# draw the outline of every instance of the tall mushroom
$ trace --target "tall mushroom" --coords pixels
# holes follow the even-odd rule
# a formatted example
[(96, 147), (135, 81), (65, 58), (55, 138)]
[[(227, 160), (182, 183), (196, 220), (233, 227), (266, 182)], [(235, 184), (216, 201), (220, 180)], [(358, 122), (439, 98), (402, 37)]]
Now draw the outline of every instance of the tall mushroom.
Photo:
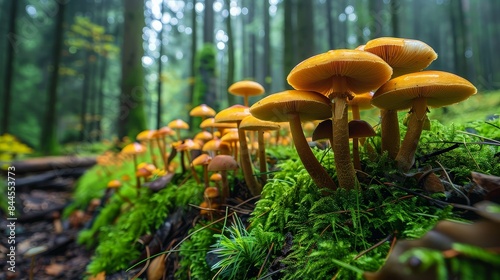
[(380, 108), (387, 110), (399, 110), (410, 109), (410, 115), (408, 123), (408, 128), (396, 158), (398, 166), (403, 172), (407, 172), (414, 163), (414, 156), (426, 117), (428, 107), (432, 107), (436, 108), (463, 101), (478, 91), (470, 82), (463, 78), (451, 73), (440, 71), (423, 71), (404, 75), (392, 79), (377, 90), (372, 100), (372, 104)]
[(252, 195), (256, 196), (261, 193), (262, 187), (257, 181), (253, 175), (253, 171), (251, 163), (250, 156), (246, 139), (245, 130), (239, 129), (239, 125), (242, 119), (250, 115), (249, 108), (245, 106), (241, 105), (234, 105), (230, 107), (222, 110), (214, 117), (216, 123), (225, 123), (223, 122), (235, 123), (237, 124), (238, 130), (240, 149), (240, 164), (244, 175), (245, 181), (249, 190)]
[(254, 81), (251, 81), (245, 80), (243, 81), (239, 81), (234, 83), (228, 88), (228, 92), (234, 95), (242, 96), (244, 99), (244, 106), (249, 106), (248, 98), (251, 96), (262, 95), (265, 91), (264, 87), (260, 84)]
[(331, 108), (328, 99), (324, 96), (315, 92), (295, 90), (288, 90), (281, 92), (272, 94), (262, 99), (253, 105), (250, 109), (251, 114), (257, 118), (263, 120), (277, 122), (281, 122), (285, 121), (289, 122), (294, 144), (298, 154), (306, 170), (307, 170), (315, 184), (320, 188), (327, 188), (335, 191), (336, 186), (331, 177), (315, 157), (311, 150), (306, 139), (301, 125), (301, 121), (316, 120), (326, 119), (331, 117)]
[[(364, 51), (372, 53), (380, 57), (390, 65), (393, 69), (393, 74), (391, 78), (395, 78), (402, 75), (423, 70), (431, 64), (438, 56), (431, 47), (423, 42), (418, 40), (389, 37), (381, 37), (368, 41), (364, 47)], [(382, 151), (388, 151), (388, 156), (394, 159), (398, 152), (400, 145), (400, 138), (399, 125), (397, 111), (393, 110), (386, 110), (382, 109), (380, 112), (381, 118)]]
[(240, 129), (249, 130), (253, 130), (258, 132), (258, 148), (260, 173), (262, 183), (265, 184), (267, 180), (267, 164), (265, 148), (264, 135), (264, 130), (277, 130), (281, 127), (277, 123), (273, 122), (265, 121), (258, 119), (253, 116), (247, 116), (241, 121), (240, 125)]
[(301, 62), (292, 69), (287, 78), (288, 83), (296, 89), (314, 91), (321, 93), (330, 99), (334, 103), (331, 108), (333, 117), (333, 128), (334, 132), (332, 148), (340, 187), (352, 190), (356, 185), (355, 180), (355, 172), (350, 155), (348, 131), (347, 100), (353, 98), (355, 94), (367, 92), (376, 89), (386, 82), (392, 75), (392, 68), (379, 57), (366, 51), (339, 49), (316, 55)]

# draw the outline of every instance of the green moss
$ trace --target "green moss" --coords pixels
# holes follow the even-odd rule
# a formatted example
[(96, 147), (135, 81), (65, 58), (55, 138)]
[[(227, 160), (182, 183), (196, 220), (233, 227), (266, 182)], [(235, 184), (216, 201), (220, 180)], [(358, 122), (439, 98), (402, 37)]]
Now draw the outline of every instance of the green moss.
[(166, 218), (168, 214), (179, 207), (188, 207), (187, 204), (199, 204), (202, 198), (203, 189), (192, 180), (188, 180), (181, 188), (171, 184), (157, 193), (153, 193), (148, 189), (142, 188), (140, 197), (133, 200), (134, 205), (124, 204), (118, 197), (114, 197), (103, 209), (91, 228), (81, 232), (79, 242), (86, 244), (92, 244), (92, 239), (97, 238), (98, 242), (94, 255), (87, 269), (90, 274), (96, 274), (102, 271), (112, 272), (127, 268), (130, 262), (139, 256), (141, 247), (136, 241), (141, 235), (153, 233)]

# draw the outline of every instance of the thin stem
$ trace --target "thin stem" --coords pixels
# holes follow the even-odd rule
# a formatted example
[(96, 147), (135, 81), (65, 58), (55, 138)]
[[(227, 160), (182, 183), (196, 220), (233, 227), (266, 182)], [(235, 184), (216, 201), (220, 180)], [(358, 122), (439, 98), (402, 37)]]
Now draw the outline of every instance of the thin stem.
[(330, 176), (325, 169), (319, 162), (314, 155), (306, 139), (302, 129), (300, 118), (299, 114), (295, 113), (296, 114), (290, 113), (288, 116), (292, 138), (298, 154), (305, 168), (306, 169), (316, 185), (320, 188), (327, 188), (335, 191), (337, 187)]
[(246, 184), (250, 192), (254, 196), (261, 194), (262, 187), (257, 181), (253, 175), (253, 169), (251, 164), (250, 155), (248, 148), (248, 144), (247, 144), (245, 132), (243, 129), (239, 129), (240, 122), (238, 122), (238, 132), (240, 148), (241, 149), (239, 157), (240, 157), (240, 164), (242, 168)]
[(258, 139), (259, 157), (260, 170), (261, 174), (260, 175), (262, 182), (264, 185), (267, 181), (267, 169), (266, 152), (265, 148), (266, 150), (264, 139), (264, 132), (263, 130), (259, 130), (257, 131), (258, 135)]

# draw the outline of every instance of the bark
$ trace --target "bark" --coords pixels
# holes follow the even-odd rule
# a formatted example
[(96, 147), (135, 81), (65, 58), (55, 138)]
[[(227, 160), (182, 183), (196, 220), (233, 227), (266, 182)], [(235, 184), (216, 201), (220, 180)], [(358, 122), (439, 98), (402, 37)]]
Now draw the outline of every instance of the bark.
[(120, 103), (120, 110), (118, 122), (118, 134), (120, 138), (128, 136), (132, 139), (140, 132), (146, 128), (144, 108), (144, 97), (145, 93), (144, 80), (144, 70), (142, 66), (142, 57), (144, 53), (143, 47), (142, 30), (145, 24), (144, 17), (144, 2), (135, 0), (123, 0), (124, 4), (124, 30), (122, 52), (122, 73)]
[[(284, 5), (284, 38), (284, 71), (285, 74), (288, 74), (296, 64), (294, 56), (294, 37), (293, 16), (292, 18), (293, 12), (293, 0), (284, 1), (283, 5)], [(284, 86), (287, 90), (292, 88), (286, 81), (284, 78)]]
[[(0, 127), (0, 135), (9, 132), (9, 128), (11, 100), (12, 93), (11, 92), (13, 75), (14, 71), (14, 43), (10, 39), (7, 44), (6, 62), (5, 67), (3, 87), (3, 106), (2, 123)], [(16, 34), (16, 22), (18, 6), (18, 1), (10, 1), (10, 15), (8, 28), (8, 38), (10, 38)]]
[(41, 138), (41, 149), (44, 154), (52, 154), (56, 152), (57, 148), (57, 139), (56, 130), (57, 124), (56, 117), (57, 109), (56, 105), (58, 101), (57, 94), (59, 75), (58, 75), (61, 58), (61, 53), (63, 45), (64, 17), (65, 12), (64, 12), (66, 4), (62, 2), (58, 2), (58, 10), (54, 29), (55, 35), (55, 39), (52, 51), (53, 51), (53, 60), (52, 73), (50, 74), (50, 78), (48, 90), (48, 97)]
[[(228, 38), (227, 46), (228, 50), (227, 56), (228, 55), (227, 73), (226, 90), (233, 83), (234, 83), (235, 61), (234, 41), (232, 23), (231, 14), (226, 19), (226, 26)], [(236, 99), (234, 95), (227, 93), (227, 99), (229, 105), (235, 105)], [(230, 0), (226, 0), (225, 3), (228, 8), (230, 5)]]
[[(164, 53), (163, 42), (163, 34), (165, 26), (166, 25), (162, 23), (162, 28), (159, 32), (158, 37), (158, 39), (160, 43), (159, 50), (158, 69), (157, 92), (157, 99), (156, 122), (156, 129), (158, 129), (162, 127), (162, 118), (161, 120), (162, 112), (162, 81), (161, 77), (162, 77), (163, 66), (162, 57)], [(163, 18), (163, 15), (165, 7), (164, 1), (161, 5), (161, 18)]]

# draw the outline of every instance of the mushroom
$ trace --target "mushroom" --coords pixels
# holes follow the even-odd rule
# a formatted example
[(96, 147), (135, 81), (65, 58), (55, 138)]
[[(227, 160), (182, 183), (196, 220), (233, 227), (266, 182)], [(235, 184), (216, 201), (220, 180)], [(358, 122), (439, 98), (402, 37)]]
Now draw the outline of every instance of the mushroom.
[[(144, 153), (147, 149), (142, 145), (136, 142), (129, 144), (126, 146), (121, 150), (121, 154), (126, 155), (132, 155), (133, 159), (133, 170), (134, 174), (136, 173), (137, 159), (137, 155)], [(136, 176), (136, 187), (140, 189), (140, 181), (139, 177)]]
[(140, 141), (142, 143), (147, 143), (148, 149), (149, 149), (152, 163), (156, 166), (156, 156), (154, 155), (153, 146), (152, 147), (153, 143), (152, 142), (155, 137), (156, 131), (154, 130), (145, 130), (141, 132), (136, 136), (136, 140)]
[(161, 155), (164, 165), (164, 169), (167, 170), (168, 168), (167, 155), (166, 148), (167, 144), (166, 139), (167, 136), (171, 136), (176, 133), (171, 129), (167, 125), (156, 130), (155, 136), (154, 138), (156, 139)]
[(244, 100), (244, 106), (249, 106), (249, 104), (248, 100), (249, 96), (254, 96), (263, 94), (265, 91), (264, 87), (260, 84), (254, 81), (250, 81), (244, 80), (246, 81), (239, 81), (234, 83), (228, 88), (228, 92), (234, 95), (243, 96)]
[(181, 141), (180, 131), (181, 129), (185, 130), (189, 129), (189, 125), (184, 121), (181, 119), (177, 119), (172, 121), (168, 124), (168, 127), (174, 130), (175, 130), (177, 137), (177, 141)]
[(237, 162), (232, 156), (226, 155), (217, 155), (211, 160), (208, 166), (208, 171), (213, 171), (220, 172), (222, 179), (222, 203), (230, 196), (230, 193), (227, 178), (227, 171), (235, 170), (239, 167)]
[(288, 83), (296, 89), (303, 90), (316, 91), (328, 97), (333, 104), (332, 109), (334, 131), (332, 148), (340, 187), (352, 190), (356, 185), (354, 168), (350, 155), (348, 132), (347, 103), (348, 99), (352, 99), (356, 93), (363, 93), (378, 88), (388, 80), (392, 74), (392, 68), (379, 57), (366, 51), (339, 49), (316, 55), (301, 62), (292, 69), (287, 78)]
[[(390, 65), (393, 69), (393, 74), (391, 78), (395, 78), (402, 75), (423, 70), (431, 64), (438, 57), (433, 49), (422, 41), (409, 39), (389, 37), (381, 37), (368, 41), (363, 49), (380, 57)], [(394, 159), (399, 151), (400, 143), (400, 138), (399, 125), (397, 111), (393, 110), (388, 110), (380, 109), (381, 120), (382, 152), (387, 151), (390, 158)]]
[[(253, 171), (250, 158), (250, 154), (248, 148), (245, 132), (244, 130), (238, 128), (238, 131), (240, 148), (241, 150), (239, 159), (247, 187), (252, 195), (256, 196), (260, 194), (262, 187), (256, 180), (256, 179), (253, 175)], [(240, 123), (243, 118), (250, 115), (249, 108), (245, 106), (239, 105), (234, 105), (230, 107), (222, 110), (214, 117), (216, 123), (220, 122), (223, 123), (225, 122), (236, 123), (239, 128)]]
[(197, 117), (201, 117), (202, 119), (202, 121), (209, 117), (211, 117), (215, 116), (216, 113), (214, 109), (205, 104), (201, 104), (193, 108), (190, 112), (190, 116)]
[(251, 114), (257, 118), (263, 120), (277, 122), (288, 121), (296, 150), (306, 170), (307, 170), (315, 184), (320, 188), (327, 188), (335, 191), (336, 186), (332, 179), (325, 169), (318, 161), (312, 152), (307, 142), (301, 125), (301, 121), (324, 119), (331, 117), (331, 107), (328, 99), (324, 96), (315, 92), (296, 90), (289, 90), (273, 94), (262, 99), (253, 105), (250, 109)]
[(207, 167), (210, 162), (212, 158), (207, 154), (201, 154), (192, 161), (191, 165), (194, 166), (202, 165), (203, 167), (203, 171), (204, 183), (206, 189), (209, 185), (209, 182), (208, 171)]
[(260, 173), (261, 179), (263, 184), (265, 184), (267, 180), (267, 164), (265, 147), (264, 136), (264, 130), (277, 130), (281, 127), (277, 123), (273, 122), (265, 121), (260, 120), (253, 116), (247, 116), (241, 121), (240, 125), (240, 129), (249, 130), (253, 130), (258, 132), (258, 147), (259, 161)]
[(466, 99), (478, 91), (470, 82), (463, 78), (451, 73), (440, 71), (423, 71), (404, 75), (392, 79), (377, 90), (372, 100), (372, 104), (380, 108), (387, 110), (399, 110), (410, 109), (411, 116), (409, 117), (408, 128), (396, 158), (398, 167), (404, 172), (408, 171), (414, 163), (414, 156), (426, 117), (428, 107), (433, 107), (437, 108), (459, 102)]

